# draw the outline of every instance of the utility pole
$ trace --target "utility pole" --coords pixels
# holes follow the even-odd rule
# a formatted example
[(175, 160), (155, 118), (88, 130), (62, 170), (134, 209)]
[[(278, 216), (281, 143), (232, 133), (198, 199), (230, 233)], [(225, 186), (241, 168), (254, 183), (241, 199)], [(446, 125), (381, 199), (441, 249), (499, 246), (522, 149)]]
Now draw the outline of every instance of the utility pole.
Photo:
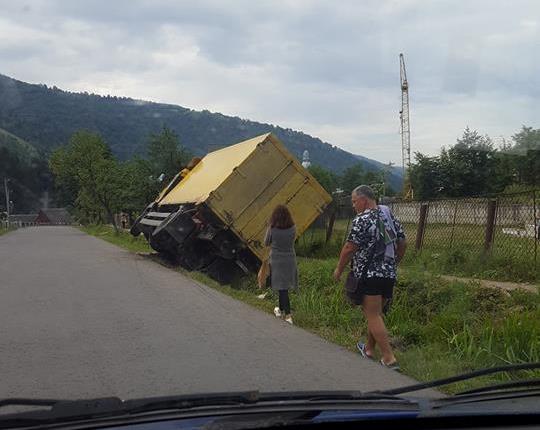
[(4, 188), (5, 194), (6, 208), (6, 212), (8, 221), (9, 223), (10, 209), (10, 204), (9, 191), (8, 184), (9, 178), (8, 180), (5, 176), (4, 178)]

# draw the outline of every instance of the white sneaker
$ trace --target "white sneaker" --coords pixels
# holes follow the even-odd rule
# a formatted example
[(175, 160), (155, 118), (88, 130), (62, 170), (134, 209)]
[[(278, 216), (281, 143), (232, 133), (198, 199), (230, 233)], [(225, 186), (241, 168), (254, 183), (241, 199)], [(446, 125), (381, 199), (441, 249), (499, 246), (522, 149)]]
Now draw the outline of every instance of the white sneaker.
[(268, 294), (267, 292), (264, 293), (257, 296), (258, 299), (262, 300), (266, 298)]
[(282, 316), (282, 314), (279, 308), (280, 307), (275, 307), (274, 309), (274, 313), (276, 317), (281, 318)]
[(292, 325), (293, 325), (293, 321), (291, 316), (289, 316), (285, 318), (285, 321)]

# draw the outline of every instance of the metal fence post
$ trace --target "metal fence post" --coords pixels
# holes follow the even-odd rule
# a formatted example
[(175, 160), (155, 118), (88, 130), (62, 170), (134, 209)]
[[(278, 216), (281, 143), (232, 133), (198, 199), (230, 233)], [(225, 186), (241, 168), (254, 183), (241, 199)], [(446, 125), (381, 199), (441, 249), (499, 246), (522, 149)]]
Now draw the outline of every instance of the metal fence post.
[(497, 204), (497, 200), (488, 200), (488, 207), (486, 224), (485, 237), (484, 250), (487, 252), (491, 250), (493, 244), (495, 229), (495, 225)]
[(453, 215), (452, 224), (451, 234), (450, 241), (450, 248), (454, 247), (453, 246), (453, 242), (455, 231), (456, 221), (458, 205), (458, 201), (456, 198), (455, 202)]
[(332, 207), (327, 227), (326, 234), (326, 243), (328, 243), (331, 239), (333, 234), (334, 226), (337, 214), (337, 209), (336, 207)]
[(538, 203), (536, 197), (537, 191), (535, 190), (536, 191), (532, 191), (533, 195), (533, 204), (534, 232), (534, 260), (536, 265), (538, 262), (537, 256), (538, 254), (538, 243), (540, 239), (540, 231), (538, 223), (538, 219), (537, 206)]
[(422, 247), (424, 235), (428, 211), (428, 205), (429, 204), (425, 203), (420, 206), (420, 213), (418, 227), (417, 231), (415, 248), (418, 252)]

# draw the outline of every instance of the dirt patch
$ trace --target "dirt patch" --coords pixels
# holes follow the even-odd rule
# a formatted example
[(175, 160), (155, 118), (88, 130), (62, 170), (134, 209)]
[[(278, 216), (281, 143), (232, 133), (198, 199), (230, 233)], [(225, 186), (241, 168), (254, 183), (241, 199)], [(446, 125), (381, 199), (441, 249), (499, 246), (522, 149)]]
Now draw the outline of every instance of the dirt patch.
[(485, 280), (471, 278), (467, 278), (445, 275), (441, 275), (441, 279), (442, 278), (449, 281), (456, 281), (470, 283), (476, 283), (483, 287), (490, 288), (500, 289), (505, 291), (520, 290), (526, 291), (532, 293), (538, 294), (539, 288), (537, 285), (522, 283), (505, 282), (501, 281)]

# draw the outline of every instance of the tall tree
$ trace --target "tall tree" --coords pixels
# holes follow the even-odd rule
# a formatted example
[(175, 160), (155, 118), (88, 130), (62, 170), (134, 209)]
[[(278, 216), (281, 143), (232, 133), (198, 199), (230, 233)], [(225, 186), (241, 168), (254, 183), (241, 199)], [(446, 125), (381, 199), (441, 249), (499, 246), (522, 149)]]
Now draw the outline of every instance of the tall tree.
[(332, 172), (318, 165), (313, 165), (308, 168), (308, 170), (315, 178), (328, 193), (332, 194), (336, 189), (338, 185), (338, 177)]
[(122, 208), (122, 200), (124, 183), (121, 169), (118, 163), (112, 156), (111, 151), (99, 135), (84, 131), (74, 133), (67, 146), (57, 149), (50, 158), (50, 166), (58, 185), (62, 187), (66, 186), (76, 193), (75, 206), (88, 217), (104, 215), (109, 222), (117, 229), (114, 214)]
[(163, 186), (157, 179), (153, 173), (152, 166), (148, 160), (136, 157), (135, 158), (121, 165), (123, 181), (124, 185), (122, 191), (122, 197), (123, 205), (122, 210), (129, 213), (138, 213), (153, 200), (154, 200)]
[(410, 178), (412, 186), (414, 190), (415, 196), (418, 200), (427, 200), (436, 198), (445, 193), (444, 190), (441, 179), (440, 161), (439, 157), (430, 157), (416, 151), (415, 156), (415, 163), (412, 164), (410, 171)]
[(520, 181), (526, 185), (540, 186), (540, 129), (534, 129), (531, 127), (522, 126), (522, 129), (512, 137), (514, 144), (512, 152), (518, 156), (516, 168)]
[(346, 194), (350, 194), (356, 187), (365, 183), (365, 173), (363, 167), (359, 162), (344, 171), (341, 181), (341, 186)]
[(443, 176), (442, 181), (446, 191), (446, 195), (452, 197), (471, 196), (475, 196), (487, 194), (497, 191), (493, 180), (496, 169), (496, 160), (495, 155), (496, 151), (491, 140), (488, 136), (482, 136), (475, 130), (470, 130), (468, 126), (464, 132), (462, 137), (458, 139), (456, 145), (442, 151), (440, 158), (441, 168)]
[(476, 130), (472, 130), (467, 127), (464, 131), (463, 136), (457, 140), (456, 144), (448, 148), (443, 148), (439, 156), (429, 157), (419, 153), (415, 154), (416, 161), (411, 168), (411, 178), (416, 197), (420, 199), (430, 199), (440, 197), (464, 197), (484, 195), (501, 192), (516, 179), (515, 170), (515, 157), (509, 153), (507, 145), (498, 150), (489, 137), (480, 135)]
[(165, 181), (172, 179), (187, 163), (191, 157), (190, 153), (180, 144), (179, 139), (174, 131), (165, 126), (159, 134), (151, 134), (147, 150), (148, 159), (151, 165), (152, 170), (155, 176), (165, 175)]
[(14, 145), (4, 144), (0, 136), (0, 212), (5, 210), (4, 178), (8, 180), (9, 197), (11, 202), (10, 207), (10, 213), (26, 213), (36, 211), (41, 207), (40, 201), (41, 193), (47, 189), (50, 172), (48, 170), (46, 158), (38, 152), (30, 151), (26, 148), (16, 143)]

